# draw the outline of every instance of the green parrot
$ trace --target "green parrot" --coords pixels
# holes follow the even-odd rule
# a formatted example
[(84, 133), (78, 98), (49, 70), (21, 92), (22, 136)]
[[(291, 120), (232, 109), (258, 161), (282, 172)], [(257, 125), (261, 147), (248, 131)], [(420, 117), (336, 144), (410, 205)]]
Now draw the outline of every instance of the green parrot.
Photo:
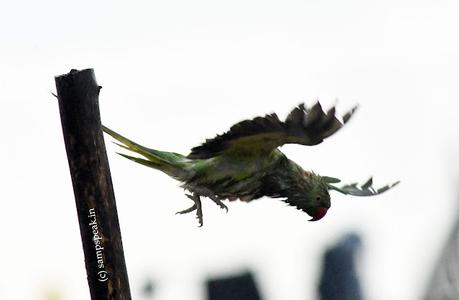
[(330, 207), (330, 190), (354, 196), (373, 196), (384, 192), (395, 186), (399, 181), (374, 190), (371, 178), (361, 186), (356, 183), (339, 186), (335, 185), (341, 181), (333, 177), (321, 176), (311, 171), (306, 171), (280, 151), (279, 147), (285, 144), (298, 144), (311, 146), (319, 144), (326, 138), (335, 133), (347, 123), (357, 108), (356, 106), (344, 115), (341, 122), (336, 118), (334, 106), (325, 113), (318, 101), (313, 107), (308, 108), (301, 104), (293, 109), (284, 121), (281, 121), (275, 113), (240, 122), (232, 126), (228, 132), (211, 139), (207, 139), (202, 145), (192, 148), (190, 154), (184, 155), (172, 152), (161, 151), (144, 147), (103, 126), (104, 131), (118, 141), (117, 145), (140, 155), (141, 157), (118, 153), (122, 156), (140, 164), (159, 170), (182, 183), (182, 187), (190, 193), (185, 195), (195, 203), (191, 207), (176, 213), (183, 214), (195, 211), (201, 227), (204, 223), (200, 197), (207, 197), (224, 209), (229, 210), (222, 200), (233, 201), (237, 199), (247, 202), (266, 196), (276, 198), (281, 198), (288, 204), (307, 213), (311, 217), (310, 221), (317, 221), (324, 217)]

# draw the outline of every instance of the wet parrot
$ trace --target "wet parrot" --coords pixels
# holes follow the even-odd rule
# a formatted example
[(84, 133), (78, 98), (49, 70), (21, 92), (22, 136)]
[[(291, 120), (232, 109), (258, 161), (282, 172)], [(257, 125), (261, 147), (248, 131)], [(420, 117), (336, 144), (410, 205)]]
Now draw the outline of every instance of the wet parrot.
[(137, 163), (159, 170), (179, 181), (187, 192), (186, 196), (194, 202), (192, 206), (176, 213), (183, 214), (195, 211), (201, 227), (203, 223), (201, 197), (207, 197), (224, 209), (228, 210), (223, 200), (233, 201), (238, 199), (247, 202), (264, 197), (280, 198), (288, 204), (307, 213), (311, 217), (310, 221), (317, 221), (324, 217), (330, 207), (330, 198), (329, 191), (336, 191), (347, 195), (360, 196), (371, 196), (383, 193), (395, 186), (398, 182), (375, 189), (371, 178), (361, 185), (357, 183), (339, 185), (340, 180), (333, 177), (319, 175), (312, 171), (307, 171), (286, 156), (278, 147), (287, 144), (297, 144), (311, 146), (319, 144), (343, 127), (356, 111), (357, 106), (342, 116), (341, 121), (335, 116), (335, 106), (324, 112), (319, 102), (309, 108), (302, 104), (293, 109), (283, 122), (275, 113), (239, 122), (232, 126), (229, 131), (215, 137), (192, 149), (188, 155), (152, 149), (140, 145), (104, 126), (103, 130), (117, 141), (116, 144), (131, 152), (118, 154)]

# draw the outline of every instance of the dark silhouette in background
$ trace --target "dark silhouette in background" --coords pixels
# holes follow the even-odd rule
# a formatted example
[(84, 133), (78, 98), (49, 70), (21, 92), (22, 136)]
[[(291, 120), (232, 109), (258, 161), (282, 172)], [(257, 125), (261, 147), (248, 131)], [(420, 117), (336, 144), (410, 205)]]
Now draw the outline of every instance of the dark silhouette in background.
[(459, 299), (459, 219), (458, 217), (451, 233), (441, 254), (438, 262), (431, 277), (424, 300), (455, 300)]
[(155, 288), (155, 284), (151, 277), (147, 277), (149, 278), (146, 278), (142, 286), (142, 290), (141, 291), (143, 298), (148, 299), (153, 299), (154, 297)]
[[(351, 233), (341, 238), (336, 244), (326, 250), (323, 256), (322, 267), (318, 289), (318, 300), (364, 300), (356, 268), (356, 263), (362, 244), (359, 235)], [(459, 218), (458, 218), (434, 271), (423, 300), (459, 300)], [(253, 275), (249, 270), (242, 273), (227, 277), (211, 278), (206, 281), (207, 300), (262, 300)], [(151, 278), (147, 278), (142, 286), (142, 295), (144, 299), (155, 299), (156, 284)]]
[(233, 276), (224, 278), (212, 279), (207, 280), (207, 288), (208, 300), (261, 300), (261, 297), (255, 282), (253, 274), (250, 272), (245, 272), (238, 275)]
[(323, 257), (323, 261), (322, 272), (318, 289), (319, 299), (324, 300), (361, 300), (363, 299), (358, 276), (356, 271), (355, 262), (358, 251), (361, 247), (361, 241), (359, 236), (355, 233), (351, 233), (342, 238), (337, 244), (326, 251)]

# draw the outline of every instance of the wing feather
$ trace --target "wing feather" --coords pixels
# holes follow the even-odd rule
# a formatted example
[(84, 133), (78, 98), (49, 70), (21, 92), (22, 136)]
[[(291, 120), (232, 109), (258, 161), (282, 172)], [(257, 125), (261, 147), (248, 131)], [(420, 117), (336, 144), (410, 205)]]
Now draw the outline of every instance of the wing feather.
[(322, 109), (321, 105), (317, 102), (314, 106), (308, 108), (301, 104), (294, 108), (288, 115), (283, 123), (274, 112), (265, 116), (239, 122), (232, 126), (229, 131), (212, 139), (207, 139), (202, 145), (192, 148), (191, 152), (187, 157), (191, 159), (204, 159), (213, 157), (223, 152), (232, 153), (240, 153), (256, 155), (263, 153), (269, 153), (278, 147), (286, 144), (293, 143), (310, 146), (319, 144), (326, 138), (330, 136), (340, 129), (351, 117), (357, 107), (345, 114), (342, 122), (337, 119), (335, 113), (335, 107), (333, 107), (325, 113)]
[(329, 184), (329, 189), (335, 190), (341, 193), (349, 195), (358, 196), (372, 196), (376, 195), (381, 194), (394, 187), (400, 183), (400, 181), (390, 184), (384, 186), (377, 189), (373, 187), (373, 179), (372, 177), (363, 184), (359, 186), (358, 183), (353, 183), (338, 187)]

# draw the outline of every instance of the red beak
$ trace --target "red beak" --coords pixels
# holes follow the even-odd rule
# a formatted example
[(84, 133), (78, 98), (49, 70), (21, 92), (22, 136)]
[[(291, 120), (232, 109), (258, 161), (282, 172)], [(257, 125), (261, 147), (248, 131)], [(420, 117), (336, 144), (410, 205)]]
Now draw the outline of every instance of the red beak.
[(329, 209), (324, 207), (320, 207), (318, 208), (317, 208), (312, 219), (308, 220), (311, 221), (317, 221), (319, 220), (325, 216), (328, 210)]

